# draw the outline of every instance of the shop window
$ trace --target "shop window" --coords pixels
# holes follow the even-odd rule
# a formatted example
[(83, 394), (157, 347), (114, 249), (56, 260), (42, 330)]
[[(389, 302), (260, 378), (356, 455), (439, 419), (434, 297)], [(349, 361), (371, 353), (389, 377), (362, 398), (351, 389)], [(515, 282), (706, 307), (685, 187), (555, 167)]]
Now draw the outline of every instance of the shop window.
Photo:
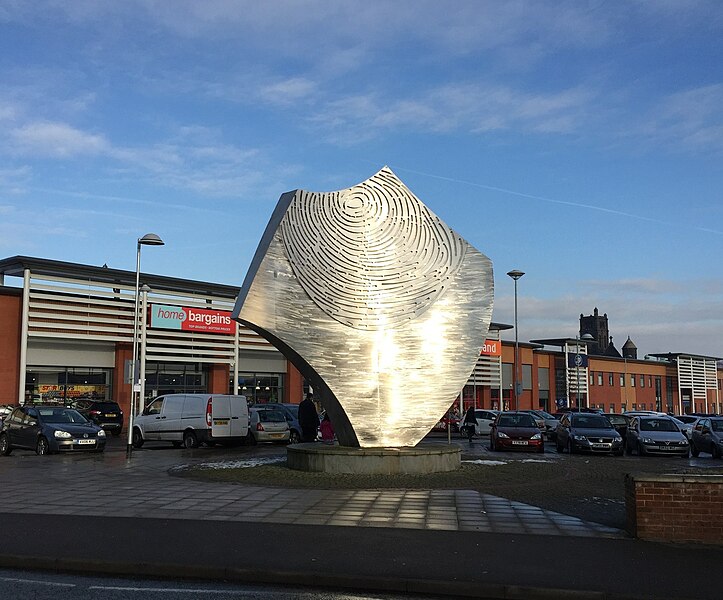
[(61, 368), (29, 367), (26, 373), (25, 403), (68, 404), (80, 399), (101, 400), (110, 400), (112, 396), (112, 369), (71, 367)]
[(251, 373), (239, 374), (239, 389), (238, 393), (246, 397), (250, 404), (260, 404), (278, 402), (283, 402), (284, 396), (284, 384), (285, 374)]

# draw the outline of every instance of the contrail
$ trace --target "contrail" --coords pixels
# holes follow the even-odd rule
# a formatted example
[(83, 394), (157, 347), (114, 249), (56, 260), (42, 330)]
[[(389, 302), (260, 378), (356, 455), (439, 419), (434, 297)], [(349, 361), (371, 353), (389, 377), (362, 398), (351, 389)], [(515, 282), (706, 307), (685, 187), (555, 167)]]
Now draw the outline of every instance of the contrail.
[[(394, 170), (404, 171), (423, 176), (470, 186), (525, 198), (555, 204), (587, 209), (649, 222), (670, 226), (680, 227), (680, 223), (674, 223), (645, 216), (588, 204), (559, 200), (521, 192), (475, 182), (447, 177), (418, 171), (401, 167), (390, 167)], [(697, 226), (690, 226), (696, 230), (719, 235), (723, 235), (723, 231)]]

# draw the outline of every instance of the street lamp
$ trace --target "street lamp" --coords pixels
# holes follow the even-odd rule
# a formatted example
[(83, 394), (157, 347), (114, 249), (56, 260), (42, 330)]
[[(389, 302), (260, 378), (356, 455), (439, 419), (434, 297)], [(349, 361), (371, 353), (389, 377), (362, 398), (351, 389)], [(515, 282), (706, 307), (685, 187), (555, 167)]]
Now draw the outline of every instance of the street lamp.
[(519, 396), (521, 392), (520, 388), (521, 386), (519, 379), (518, 371), (520, 367), (519, 362), (518, 319), (517, 282), (525, 273), (519, 270), (512, 270), (506, 274), (514, 280), (514, 318), (515, 340), (515, 361), (513, 378), (514, 380), (514, 402), (515, 410), (519, 410)]
[(136, 391), (140, 391), (139, 373), (138, 366), (138, 341), (139, 319), (139, 293), (141, 245), (158, 246), (164, 245), (163, 241), (157, 234), (149, 233), (137, 240), (137, 250), (135, 288), (134, 319), (132, 362), (132, 370), (131, 393), (128, 426), (127, 459), (132, 456), (132, 438), (136, 399)]

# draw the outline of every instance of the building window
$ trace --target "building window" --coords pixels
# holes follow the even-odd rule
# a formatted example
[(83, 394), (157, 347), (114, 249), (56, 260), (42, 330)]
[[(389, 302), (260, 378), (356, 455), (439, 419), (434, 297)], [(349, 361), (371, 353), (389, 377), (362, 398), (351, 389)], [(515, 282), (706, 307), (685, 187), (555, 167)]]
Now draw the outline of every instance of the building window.
[(602, 386), (603, 384), (603, 373), (598, 373), (597, 376), (597, 384), (598, 386)]
[(635, 387), (636, 384), (635, 375), (631, 374), (630, 377), (630, 385), (631, 387)]
[(260, 404), (278, 402), (283, 402), (284, 396), (284, 374), (250, 373), (239, 374), (239, 394), (245, 396), (250, 404)]
[(608, 376), (608, 385), (612, 387), (613, 385), (614, 387), (614, 377), (613, 373), (609, 373)]
[(640, 375), (640, 387), (643, 388), (645, 387), (645, 377), (644, 375)]
[(112, 397), (112, 370), (100, 368), (52, 367), (29, 367), (26, 374), (25, 403), (69, 404), (78, 399), (104, 400), (109, 401)]
[(619, 377), (620, 387), (625, 387), (625, 383), (624, 374), (620, 374)]

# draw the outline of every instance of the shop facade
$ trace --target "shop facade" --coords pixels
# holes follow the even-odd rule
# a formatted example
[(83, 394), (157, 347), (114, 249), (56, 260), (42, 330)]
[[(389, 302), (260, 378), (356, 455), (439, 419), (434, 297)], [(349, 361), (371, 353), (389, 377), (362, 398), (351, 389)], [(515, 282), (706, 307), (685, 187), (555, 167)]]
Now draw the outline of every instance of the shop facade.
[(303, 392), (303, 380), (298, 372), (275, 348), (254, 332), (238, 324), (230, 318), (239, 287), (141, 273), (141, 297), (138, 319), (135, 314), (135, 272), (28, 257), (13, 257), (0, 261), (0, 375), (0, 404), (67, 402), (81, 398), (114, 401), (126, 412), (130, 404), (134, 325), (139, 322), (140, 368), (144, 403), (163, 393), (199, 392), (244, 394), (253, 402), (300, 402)]

